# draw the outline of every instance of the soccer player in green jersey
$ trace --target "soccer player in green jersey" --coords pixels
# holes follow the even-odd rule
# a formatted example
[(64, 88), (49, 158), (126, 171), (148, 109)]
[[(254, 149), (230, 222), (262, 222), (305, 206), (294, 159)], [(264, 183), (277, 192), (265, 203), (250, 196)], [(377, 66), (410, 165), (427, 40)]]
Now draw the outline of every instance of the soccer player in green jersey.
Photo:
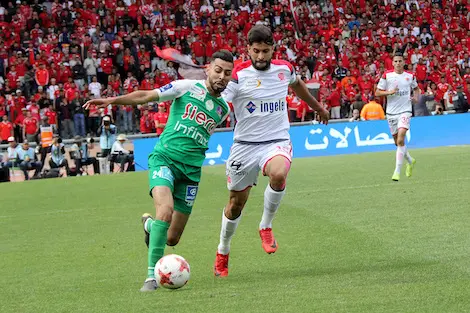
[(83, 107), (88, 108), (91, 104), (104, 107), (110, 104), (121, 105), (134, 105), (147, 103), (153, 101), (161, 102), (173, 99), (169, 119), (163, 132), (149, 157), (148, 163), (149, 187), (156, 211), (155, 219), (146, 213), (142, 217), (146, 242), (148, 246), (148, 275), (140, 291), (154, 291), (158, 287), (154, 274), (155, 263), (164, 255), (165, 245), (173, 246), (178, 243), (191, 213), (198, 189), (201, 174), (201, 170), (210, 137), (216, 127), (225, 120), (230, 111), (230, 107), (221, 96), (221, 92), (225, 89), (231, 78), (233, 67), (233, 56), (228, 50), (221, 50), (213, 54), (212, 61), (206, 70), (207, 80), (177, 80), (158, 89), (146, 91), (136, 91), (127, 95), (102, 99), (89, 100)]

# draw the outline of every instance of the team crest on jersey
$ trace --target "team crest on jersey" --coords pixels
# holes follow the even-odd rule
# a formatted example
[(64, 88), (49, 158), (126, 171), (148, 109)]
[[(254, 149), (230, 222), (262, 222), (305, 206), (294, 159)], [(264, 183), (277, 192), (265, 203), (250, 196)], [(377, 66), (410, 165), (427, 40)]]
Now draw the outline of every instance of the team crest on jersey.
[(406, 77), (406, 81), (409, 81), (409, 79), (410, 78)]
[(206, 109), (209, 111), (213, 110), (214, 106), (214, 104), (212, 100), (208, 100), (207, 102), (206, 100), (205, 106), (206, 104)]
[(285, 77), (284, 72), (283, 74), (282, 72), (278, 74), (278, 78), (282, 81), (286, 80), (285, 79)]
[(222, 107), (220, 106), (218, 106), (216, 110), (217, 115), (220, 117), (222, 117), (223, 111)]
[(250, 114), (254, 112), (256, 110), (256, 106), (251, 100), (246, 106), (246, 108), (249, 112)]

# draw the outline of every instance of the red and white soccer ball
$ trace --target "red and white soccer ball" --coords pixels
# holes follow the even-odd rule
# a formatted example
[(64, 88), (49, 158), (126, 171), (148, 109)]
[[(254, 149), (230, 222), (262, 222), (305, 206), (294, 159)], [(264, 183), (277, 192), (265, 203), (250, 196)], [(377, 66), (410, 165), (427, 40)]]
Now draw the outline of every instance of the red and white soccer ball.
[(188, 281), (190, 277), (190, 267), (188, 262), (181, 256), (174, 254), (170, 254), (163, 257), (156, 263), (155, 270), (155, 277), (158, 285), (165, 288), (172, 289), (177, 289), (183, 287)]

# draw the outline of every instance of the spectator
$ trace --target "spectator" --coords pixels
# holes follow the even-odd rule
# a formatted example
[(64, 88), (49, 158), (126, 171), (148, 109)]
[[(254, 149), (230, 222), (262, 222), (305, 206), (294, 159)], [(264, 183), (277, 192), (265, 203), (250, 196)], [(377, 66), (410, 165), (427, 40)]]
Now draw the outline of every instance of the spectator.
[(371, 97), (370, 102), (364, 105), (364, 106), (361, 111), (361, 119), (366, 120), (381, 120), (385, 119), (385, 116), (383, 108), (384, 107), (375, 101), (380, 99), (376, 98)]
[(361, 121), (360, 111), (358, 109), (354, 109), (352, 115), (352, 116), (349, 120), (349, 122)]
[(19, 168), (23, 171), (25, 177), (25, 181), (30, 179), (28, 171), (34, 169), (35, 171), (34, 176), (37, 176), (42, 166), (41, 162), (37, 160), (36, 155), (34, 149), (30, 147), (28, 141), (24, 141), (21, 147), (17, 149), (18, 157)]
[(39, 68), (36, 72), (35, 77), (35, 81), (37, 85), (38, 86), (45, 87), (49, 82), (49, 72), (46, 68), (46, 64), (45, 63), (41, 63)]
[(154, 120), (156, 132), (159, 137), (162, 133), (165, 127), (168, 120), (169, 115), (166, 112), (165, 104), (163, 103), (159, 103), (158, 106), (158, 110), (159, 111), (154, 114)]
[(111, 154), (112, 156), (112, 162), (115, 162), (120, 163), (120, 171), (123, 172), (125, 168), (126, 162), (127, 164), (127, 170), (125, 171), (130, 171), (132, 168), (132, 164), (134, 160), (133, 154), (131, 151), (127, 150), (123, 147), (124, 142), (127, 140), (126, 136), (124, 134), (120, 134), (117, 138), (115, 142), (113, 143), (112, 148)]
[(53, 139), (51, 147), (51, 157), (49, 161), (49, 164), (51, 168), (52, 169), (64, 167), (66, 168), (66, 173), (69, 174), (70, 170), (67, 159), (65, 157), (65, 145), (63, 144), (61, 139), (57, 137)]
[(18, 166), (18, 148), (19, 148), (14, 138), (15, 137), (9, 137), (8, 140), (9, 146), (7, 149), (6, 160), (3, 164), (4, 167), (6, 167), (10, 168)]
[(99, 127), (97, 135), (100, 136), (100, 141), (101, 153), (103, 157), (105, 157), (109, 155), (116, 137), (117, 129), (115, 125), (111, 123), (111, 119), (109, 115), (107, 115), (103, 117), (102, 121), (102, 125)]
[(454, 97), (453, 101), (454, 109), (457, 113), (467, 113), (469, 109), (469, 107), (468, 100), (466, 95), (463, 91), (463, 86), (461, 85), (457, 87), (456, 94)]
[(91, 84), (90, 82), (88, 88), (91, 94), (94, 98), (100, 98), (101, 96), (102, 85), (99, 83), (96, 76), (93, 76), (92, 79)]
[(341, 106), (341, 97), (340, 93), (338, 89), (334, 89), (329, 96), (328, 95), (327, 102), (328, 104), (331, 109), (331, 118), (333, 119), (337, 119), (341, 118), (340, 114)]
[(85, 117), (84, 110), (82, 106), (86, 103), (87, 100), (89, 100), (88, 93), (84, 93), (84, 97), (76, 99), (73, 100), (71, 105), (73, 109), (73, 116), (75, 135), (80, 136), (85, 136), (86, 132), (85, 131)]
[(59, 95), (56, 99), (55, 106), (56, 109), (59, 114), (59, 132), (62, 138), (69, 139), (74, 136), (74, 126), (72, 118), (73, 107), (67, 99), (63, 90), (60, 90)]
[(86, 71), (87, 79), (87, 80), (89, 84), (92, 82), (92, 78), (97, 76), (97, 72), (98, 64), (96, 57), (95, 59), (90, 52), (87, 53), (87, 57), (84, 61), (83, 66)]
[(142, 109), (142, 113), (143, 113), (140, 119), (140, 132), (144, 134), (148, 133), (152, 133), (153, 127), (153, 125), (151, 117), (149, 115), (149, 111), (148, 106), (144, 106)]
[(75, 63), (72, 67), (72, 76), (75, 84), (79, 90), (83, 90), (84, 89), (85, 79), (87, 76), (87, 74), (82, 64), (78, 55), (75, 55)]
[(30, 110), (26, 110), (26, 115), (23, 121), (23, 127), (22, 125), (23, 135), (23, 139), (29, 142), (36, 142), (37, 140), (37, 136), (39, 128), (39, 123), (35, 116), (34, 118), (32, 115)]
[(8, 116), (7, 115), (3, 115), (2, 117), (2, 121), (0, 124), (0, 140), (2, 144), (5, 144), (9, 142), (8, 140), (14, 135), (14, 128), (12, 123), (8, 120)]

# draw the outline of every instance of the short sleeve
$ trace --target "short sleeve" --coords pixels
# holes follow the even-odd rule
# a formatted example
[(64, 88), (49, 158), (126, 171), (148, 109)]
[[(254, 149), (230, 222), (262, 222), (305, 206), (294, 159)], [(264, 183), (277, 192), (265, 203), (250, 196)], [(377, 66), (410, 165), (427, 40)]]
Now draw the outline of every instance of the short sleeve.
[(233, 100), (236, 96), (238, 89), (239, 85), (237, 84), (239, 83), (234, 80), (233, 80), (229, 82), (226, 88), (222, 93), (222, 95), (223, 99), (227, 102), (233, 102)]
[(411, 88), (414, 89), (418, 87), (418, 83), (417, 82), (416, 77), (414, 74), (412, 77)]
[(292, 66), (292, 68), (290, 72), (290, 76), (289, 83), (290, 85), (294, 84), (297, 80), (297, 75), (295, 70)]
[(380, 79), (378, 85), (377, 84), (377, 89), (382, 90), (387, 90), (387, 82), (384, 74)]
[(180, 97), (183, 95), (194, 85), (195, 81), (193, 80), (177, 80), (154, 90), (157, 92), (159, 100), (157, 101), (161, 102), (170, 101)]

